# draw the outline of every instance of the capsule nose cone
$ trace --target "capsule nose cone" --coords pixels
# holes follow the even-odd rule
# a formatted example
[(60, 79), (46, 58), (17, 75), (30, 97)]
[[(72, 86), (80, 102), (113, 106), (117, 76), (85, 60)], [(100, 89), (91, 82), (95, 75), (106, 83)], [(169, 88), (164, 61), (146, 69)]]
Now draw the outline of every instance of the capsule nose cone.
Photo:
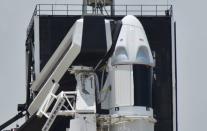
[(122, 23), (123, 25), (121, 29), (114, 53), (114, 54), (111, 61), (112, 65), (129, 64), (139, 64), (143, 65), (154, 66), (154, 62), (153, 59), (149, 45), (145, 32), (141, 23), (135, 16), (129, 15), (122, 19)]
[(129, 15), (125, 16), (122, 20), (122, 24), (125, 25), (129, 25), (138, 27), (142, 27), (142, 24), (140, 22), (135, 16), (131, 15)]

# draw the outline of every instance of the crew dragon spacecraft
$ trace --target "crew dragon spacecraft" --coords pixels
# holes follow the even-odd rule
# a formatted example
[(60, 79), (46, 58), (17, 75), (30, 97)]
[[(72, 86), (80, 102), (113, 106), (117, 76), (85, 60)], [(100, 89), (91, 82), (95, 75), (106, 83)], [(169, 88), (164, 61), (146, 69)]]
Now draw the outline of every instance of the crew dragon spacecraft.
[[(25, 116), (26, 120), (24, 124), (19, 127), (16, 131), (177, 131), (176, 77), (176, 55), (175, 32), (175, 24), (172, 18), (172, 5), (164, 11), (164, 15), (158, 14), (164, 10), (159, 10), (159, 6), (155, 4), (156, 15), (144, 15), (144, 8), (149, 6), (140, 5), (141, 9), (141, 15), (116, 15), (116, 8), (109, 0), (104, 4), (93, 1), (84, 3), (93, 7), (92, 12), (96, 14), (87, 13), (87, 7), (81, 5), (83, 11), (82, 15), (68, 15), (70, 5), (50, 5), (52, 8), (52, 15), (44, 14), (48, 9), (44, 10), (41, 6), (49, 6), (47, 5), (37, 5), (27, 32), (26, 49), (26, 68), (27, 92), (26, 103), (18, 106), (19, 114), (4, 124), (0, 126), (0, 131), (8, 125), (20, 117)], [(56, 15), (55, 11), (59, 12), (64, 10), (59, 9), (55, 10), (55, 6), (67, 6), (67, 15)], [(104, 10), (111, 4), (111, 14), (104, 15)], [(129, 13), (135, 10), (128, 10), (129, 6), (124, 6)]]
[[(111, 35), (110, 20), (99, 21), (104, 23), (106, 30), (101, 37), (106, 37), (106, 42), (96, 42), (92, 45), (88, 44), (89, 42), (83, 39), (83, 35), (91, 35), (96, 37), (96, 34), (89, 34), (92, 32), (84, 32), (85, 25), (86, 27), (87, 18), (77, 20), (65, 37), (42, 71), (32, 85), (31, 89), (34, 93), (38, 91), (35, 98), (32, 102), (28, 109), (29, 114), (32, 115), (36, 113), (39, 118), (45, 116), (47, 120), (42, 129), (42, 131), (48, 131), (58, 115), (74, 117), (70, 121), (70, 131), (95, 131), (109, 128), (107, 125), (110, 125), (110, 130), (113, 131), (123, 131), (127, 130), (136, 131), (153, 131), (155, 120), (153, 117), (153, 112), (151, 99), (152, 81), (152, 69), (154, 65), (154, 61), (152, 55), (145, 32), (141, 24), (137, 18), (129, 15), (123, 18), (117, 25), (113, 37)], [(60, 78), (67, 72), (74, 75), (77, 83), (75, 90), (57, 92), (59, 85)], [(89, 65), (80, 61), (76, 63), (77, 59), (82, 56), (87, 60), (89, 59), (93, 62)], [(101, 105), (100, 109), (110, 110), (108, 114), (100, 114), (97, 110), (97, 105)], [(104, 57), (98, 57), (96, 52), (103, 49), (100, 49), (105, 47)], [(101, 70), (106, 73), (100, 79), (96, 73), (96, 70)], [(94, 59), (87, 56), (95, 57)], [(119, 127), (123, 125), (123, 129)], [(146, 90), (148, 92), (141, 92)]]

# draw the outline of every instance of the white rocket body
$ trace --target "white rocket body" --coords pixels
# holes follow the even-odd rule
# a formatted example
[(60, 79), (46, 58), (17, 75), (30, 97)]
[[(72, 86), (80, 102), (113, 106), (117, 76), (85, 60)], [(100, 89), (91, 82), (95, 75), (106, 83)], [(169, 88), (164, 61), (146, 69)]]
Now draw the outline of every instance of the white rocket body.
[[(122, 26), (120, 30), (112, 56), (107, 59), (108, 63), (106, 66), (107, 75), (105, 81), (99, 79), (93, 67), (73, 65), (72, 64), (78, 57), (81, 52), (82, 44), (83, 29), (84, 21), (81, 19), (77, 21), (65, 37), (47, 64), (37, 80), (42, 80), (34, 82), (32, 89), (35, 91), (40, 90), (28, 109), (28, 112), (32, 115), (37, 111), (36, 115), (39, 117), (45, 116), (47, 120), (42, 129), (42, 131), (49, 131), (57, 116), (70, 116), (74, 117), (70, 121), (69, 131), (148, 131), (154, 131), (154, 123), (156, 122), (153, 116), (153, 111), (151, 101), (152, 73), (152, 69), (154, 65), (154, 61), (152, 55), (146, 35), (142, 25), (136, 17), (128, 15), (122, 19)], [(59, 87), (59, 82), (64, 74), (69, 71), (70, 74), (74, 74), (77, 82), (75, 91), (62, 91), (58, 94), (56, 93)], [(112, 46), (112, 40), (110, 24), (109, 20), (105, 20), (106, 38), (107, 52)], [(110, 112), (105, 114), (97, 111), (98, 105), (101, 105), (101, 110), (105, 109)], [(55, 70), (50, 70), (52, 66)], [(51, 111), (48, 109), (53, 106)], [(99, 80), (102, 83), (99, 85)], [(53, 101), (56, 104), (52, 105)], [(91, 50), (97, 50), (95, 48)]]
[[(110, 94), (106, 100), (102, 104), (102, 108), (110, 110), (111, 120), (111, 126), (110, 131), (154, 131), (154, 123), (156, 122), (153, 116), (153, 108), (144, 105), (140, 106), (135, 105), (136, 94), (135, 89), (136, 88), (135, 84), (134, 71), (133, 66), (138, 65), (145, 66), (151, 70), (154, 65), (154, 62), (147, 38), (143, 27), (137, 18), (133, 16), (127, 16), (122, 19), (122, 26), (116, 45), (113, 55), (110, 60), (109, 65), (109, 71), (108, 80), (111, 82), (106, 82), (105, 87), (104, 85), (105, 91), (111, 85), (111, 90)], [(104, 92), (102, 95), (103, 96), (107, 95)]]

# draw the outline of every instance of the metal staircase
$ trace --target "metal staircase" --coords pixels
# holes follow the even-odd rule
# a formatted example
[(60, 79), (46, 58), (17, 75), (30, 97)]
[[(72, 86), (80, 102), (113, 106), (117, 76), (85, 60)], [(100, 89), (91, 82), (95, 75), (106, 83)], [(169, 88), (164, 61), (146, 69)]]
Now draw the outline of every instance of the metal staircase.
[[(54, 121), (58, 115), (61, 116), (74, 116), (75, 112), (74, 104), (76, 96), (76, 91), (72, 91), (66, 92), (63, 91), (57, 95), (56, 95), (53, 93), (58, 86), (59, 86), (58, 84), (54, 84), (50, 92), (47, 96), (47, 97), (41, 106), (37, 114), (37, 116), (41, 117), (44, 116), (48, 119), (47, 120), (42, 129), (42, 131), (48, 131), (52, 125)], [(55, 102), (54, 106), (53, 106), (51, 111), (49, 111), (49, 108), (53, 105), (51, 104)]]

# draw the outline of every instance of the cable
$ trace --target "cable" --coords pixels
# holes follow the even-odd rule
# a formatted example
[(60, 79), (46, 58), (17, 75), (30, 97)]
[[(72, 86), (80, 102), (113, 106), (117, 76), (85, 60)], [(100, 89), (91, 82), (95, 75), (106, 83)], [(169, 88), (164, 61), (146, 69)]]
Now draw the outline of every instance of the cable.
[(19, 119), (25, 116), (27, 114), (23, 112), (19, 112), (19, 113), (7, 121), (1, 125), (0, 126), (0, 131), (2, 131), (2, 130), (10, 125)]

